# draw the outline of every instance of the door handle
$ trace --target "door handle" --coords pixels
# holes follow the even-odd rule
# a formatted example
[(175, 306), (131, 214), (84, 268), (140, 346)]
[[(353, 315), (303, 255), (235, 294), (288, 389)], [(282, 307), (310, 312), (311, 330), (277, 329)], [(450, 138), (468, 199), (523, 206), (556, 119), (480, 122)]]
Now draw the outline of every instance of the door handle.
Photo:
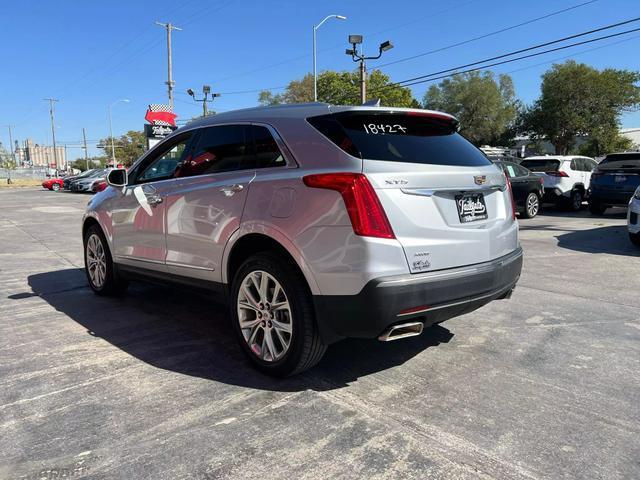
[(244, 186), (240, 184), (231, 184), (233, 185), (229, 185), (221, 187), (220, 190), (224, 195), (229, 197), (233, 195), (238, 192), (242, 191), (244, 188)]
[(146, 197), (147, 199), (147, 203), (152, 206), (155, 206), (163, 202), (163, 200), (161, 196), (157, 195), (151, 195)]

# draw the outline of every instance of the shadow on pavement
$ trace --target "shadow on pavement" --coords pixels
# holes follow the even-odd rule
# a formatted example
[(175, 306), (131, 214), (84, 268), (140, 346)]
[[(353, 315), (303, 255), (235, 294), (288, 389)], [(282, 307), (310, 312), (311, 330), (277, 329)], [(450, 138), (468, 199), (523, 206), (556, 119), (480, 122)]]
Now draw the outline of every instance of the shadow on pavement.
[(582, 252), (591, 253), (604, 253), (616, 255), (636, 256), (640, 256), (640, 249), (630, 242), (626, 225), (620, 225), (618, 226), (610, 226), (585, 230), (575, 230), (557, 236), (559, 247)]
[(67, 269), (31, 275), (27, 279), (33, 292), (24, 292), (8, 297), (17, 301), (36, 295), (47, 301), (50, 305), (87, 329), (87, 333), (105, 340), (129, 354), (153, 366), (183, 374), (251, 388), (276, 391), (327, 390), (343, 387), (363, 376), (402, 364), (426, 349), (449, 341), (454, 336), (449, 330), (439, 325), (426, 329), (421, 336), (396, 342), (384, 343), (373, 340), (348, 339), (332, 345), (319, 365), (310, 371), (292, 378), (280, 380), (263, 375), (252, 368), (237, 345), (225, 307), (199, 294), (183, 289), (132, 283), (127, 294), (118, 298), (98, 297), (89, 289), (82, 269)]

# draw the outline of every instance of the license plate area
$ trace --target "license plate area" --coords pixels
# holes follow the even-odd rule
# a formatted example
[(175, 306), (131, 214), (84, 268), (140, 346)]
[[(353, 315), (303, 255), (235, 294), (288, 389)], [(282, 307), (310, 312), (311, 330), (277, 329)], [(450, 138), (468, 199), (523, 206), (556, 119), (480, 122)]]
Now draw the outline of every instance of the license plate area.
[(469, 194), (456, 195), (455, 198), (459, 219), (461, 223), (468, 223), (470, 222), (484, 220), (488, 218), (488, 213), (483, 193), (473, 193)]

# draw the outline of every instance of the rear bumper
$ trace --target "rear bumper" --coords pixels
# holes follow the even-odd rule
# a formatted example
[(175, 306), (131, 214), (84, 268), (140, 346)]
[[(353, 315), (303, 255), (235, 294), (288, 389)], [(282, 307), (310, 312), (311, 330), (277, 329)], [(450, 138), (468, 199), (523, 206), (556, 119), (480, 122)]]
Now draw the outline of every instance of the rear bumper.
[(611, 206), (627, 206), (636, 189), (628, 190), (612, 190), (595, 188), (591, 187), (589, 201)]
[[(519, 248), (512, 253), (489, 262), (462, 267), (419, 274), (411, 274), (373, 279), (357, 295), (313, 296), (319, 327), (324, 340), (329, 343), (345, 337), (375, 338), (392, 325), (414, 321), (421, 321), (427, 326), (470, 312), (495, 299), (508, 296), (517, 283), (522, 269), (523, 249)], [(410, 313), (400, 313), (404, 310), (413, 309), (424, 307)]]

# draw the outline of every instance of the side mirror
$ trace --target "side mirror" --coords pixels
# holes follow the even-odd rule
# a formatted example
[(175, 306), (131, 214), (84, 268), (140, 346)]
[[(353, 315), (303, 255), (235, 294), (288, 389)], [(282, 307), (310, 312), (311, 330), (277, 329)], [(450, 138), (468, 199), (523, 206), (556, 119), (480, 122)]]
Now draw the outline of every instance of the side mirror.
[(127, 171), (128, 170), (124, 169), (117, 168), (110, 171), (107, 176), (106, 180), (108, 185), (116, 187), (123, 187), (127, 185), (128, 179)]

